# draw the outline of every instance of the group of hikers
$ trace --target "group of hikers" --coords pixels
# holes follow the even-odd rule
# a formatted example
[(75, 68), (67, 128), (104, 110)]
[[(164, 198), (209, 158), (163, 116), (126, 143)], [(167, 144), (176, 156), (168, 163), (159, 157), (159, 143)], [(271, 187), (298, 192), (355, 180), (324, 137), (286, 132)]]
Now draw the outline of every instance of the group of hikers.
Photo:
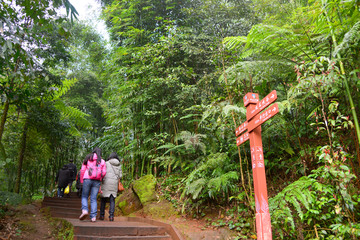
[[(110, 201), (109, 214), (109, 221), (114, 221), (115, 203), (115, 198), (117, 197), (118, 189), (118, 184), (122, 176), (122, 169), (121, 162), (117, 154), (113, 152), (110, 154), (106, 162), (101, 158), (101, 149), (97, 147), (92, 152), (86, 156), (82, 164), (80, 171), (78, 173), (76, 166), (72, 160), (58, 171), (56, 178), (56, 182), (58, 185), (57, 197), (64, 197), (64, 192), (67, 186), (70, 190), (73, 182), (76, 180), (76, 186), (78, 195), (81, 199), (82, 211), (79, 217), (80, 220), (84, 220), (89, 216), (91, 222), (96, 222), (97, 210), (97, 197), (100, 192), (101, 203), (99, 220), (104, 220), (105, 216), (105, 207), (107, 202)], [(89, 212), (88, 199), (90, 196), (90, 214)]]

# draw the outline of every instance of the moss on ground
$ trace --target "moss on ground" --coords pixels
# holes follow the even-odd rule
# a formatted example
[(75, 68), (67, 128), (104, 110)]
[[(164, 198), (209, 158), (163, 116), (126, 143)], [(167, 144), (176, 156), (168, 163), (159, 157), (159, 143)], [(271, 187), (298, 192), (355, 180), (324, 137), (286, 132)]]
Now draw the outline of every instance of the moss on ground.
[(145, 215), (147, 215), (152, 217), (156, 219), (167, 219), (171, 217), (178, 217), (178, 213), (170, 202), (164, 201), (159, 201), (161, 202), (156, 202), (150, 203), (144, 207), (143, 211)]
[(121, 193), (123, 194), (117, 198), (116, 198), (115, 202), (116, 206), (115, 211), (115, 216), (124, 215), (128, 215), (142, 208), (142, 206), (139, 199), (136, 195), (132, 190), (133, 189), (128, 189), (124, 191), (126, 192)]
[(156, 194), (155, 190), (157, 181), (156, 182), (156, 178), (152, 175), (146, 175), (133, 182), (133, 189), (135, 193), (136, 193), (140, 200), (141, 204), (145, 206), (146, 204), (157, 200)]

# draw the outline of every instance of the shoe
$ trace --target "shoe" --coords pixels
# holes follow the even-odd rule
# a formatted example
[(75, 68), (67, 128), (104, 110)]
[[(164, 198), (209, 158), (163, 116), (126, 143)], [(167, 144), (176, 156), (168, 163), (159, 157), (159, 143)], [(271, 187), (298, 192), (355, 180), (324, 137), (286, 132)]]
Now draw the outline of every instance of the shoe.
[(91, 218), (91, 222), (96, 222), (96, 217), (92, 217), (94, 218)]
[(109, 217), (109, 221), (114, 221), (114, 217)]
[(80, 214), (79, 220), (83, 220), (88, 216), (88, 212), (85, 210), (83, 210), (81, 216)]
[(100, 220), (104, 220), (104, 216), (100, 216), (99, 219)]

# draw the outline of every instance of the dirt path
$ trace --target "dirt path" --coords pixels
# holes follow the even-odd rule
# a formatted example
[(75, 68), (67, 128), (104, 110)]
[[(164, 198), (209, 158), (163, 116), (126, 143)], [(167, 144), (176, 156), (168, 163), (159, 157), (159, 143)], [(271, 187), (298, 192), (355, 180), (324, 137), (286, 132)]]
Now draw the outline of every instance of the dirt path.
[(0, 219), (0, 239), (15, 239), (13, 240), (22, 239), (26, 240), (43, 239), (57, 239), (54, 235), (54, 229), (56, 226), (52, 225), (44, 215), (40, 211), (40, 203), (37, 202), (32, 204), (24, 205), (15, 208), (11, 207), (7, 207), (5, 210), (4, 217)]
[(191, 219), (179, 218), (170, 223), (174, 226), (180, 231), (187, 240), (230, 240), (234, 238), (230, 236), (232, 235), (230, 231), (226, 229), (215, 229), (207, 227), (206, 228), (206, 224), (202, 221)]
[[(166, 223), (170, 224), (176, 228), (187, 240), (230, 240), (234, 239), (234, 233), (229, 230), (225, 228), (215, 228), (208, 226), (205, 220), (200, 220), (189, 218), (179, 216), (166, 218), (167, 219), (161, 218), (157, 218), (152, 215), (152, 219), (160, 221)], [(148, 217), (139, 213), (138, 217)]]

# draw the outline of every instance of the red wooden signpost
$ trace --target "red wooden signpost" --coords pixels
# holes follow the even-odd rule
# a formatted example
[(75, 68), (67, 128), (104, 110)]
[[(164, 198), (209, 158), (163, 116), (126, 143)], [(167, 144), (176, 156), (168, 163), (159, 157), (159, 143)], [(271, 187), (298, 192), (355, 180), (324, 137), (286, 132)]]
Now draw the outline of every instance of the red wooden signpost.
[(261, 134), (261, 124), (268, 120), (279, 112), (277, 102), (264, 111), (262, 111), (277, 99), (277, 92), (274, 90), (263, 99), (260, 102), (258, 94), (252, 93), (248, 93), (243, 97), (244, 105), (247, 109), (247, 121), (243, 122), (235, 131), (237, 137), (239, 135), (247, 130), (248, 131), (236, 139), (237, 146), (238, 146), (250, 139), (251, 160), (252, 160), (253, 177), (255, 196), (256, 220), (257, 240), (272, 240), (271, 223), (268, 205), (268, 201), (264, 161)]

